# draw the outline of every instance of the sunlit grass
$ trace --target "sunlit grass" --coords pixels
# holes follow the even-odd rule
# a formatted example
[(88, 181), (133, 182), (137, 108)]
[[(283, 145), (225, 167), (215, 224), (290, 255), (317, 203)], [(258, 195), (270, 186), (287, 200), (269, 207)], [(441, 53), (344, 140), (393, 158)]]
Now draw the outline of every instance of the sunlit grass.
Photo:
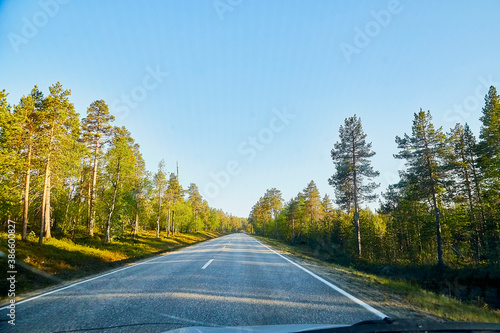
[(495, 322), (500, 324), (500, 310), (491, 310), (485, 306), (486, 307), (479, 307), (472, 305), (466, 304), (456, 299), (424, 290), (420, 290), (417, 292), (406, 294), (406, 299), (413, 304), (423, 309), (428, 312), (450, 320), (459, 321)]
[[(472, 304), (468, 304), (452, 297), (441, 295), (425, 290), (414, 284), (403, 280), (398, 280), (359, 271), (351, 267), (346, 267), (326, 262), (322, 263), (333, 269), (352, 274), (353, 278), (361, 279), (364, 282), (381, 286), (389, 293), (401, 296), (412, 305), (428, 313), (442, 318), (446, 320), (458, 321), (489, 322), (500, 323), (500, 310), (494, 310), (490, 309), (486, 306), (477, 306)], [(303, 258), (308, 259), (318, 260), (311, 249), (303, 246), (294, 246), (289, 244), (285, 244), (274, 239), (256, 236), (260, 240), (278, 249)]]

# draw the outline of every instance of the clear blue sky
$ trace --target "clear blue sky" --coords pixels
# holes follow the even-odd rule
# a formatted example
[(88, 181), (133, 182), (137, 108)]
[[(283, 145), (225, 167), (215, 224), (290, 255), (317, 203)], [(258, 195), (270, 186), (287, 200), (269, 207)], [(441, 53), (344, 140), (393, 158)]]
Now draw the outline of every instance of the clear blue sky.
[[(12, 1), (0, 1), (0, 88), (10, 93), (9, 102), (13, 105), (36, 84), (47, 94), (50, 85), (58, 81), (71, 90), (75, 109), (83, 116), (92, 101), (103, 98), (117, 117), (116, 125), (126, 126), (140, 145), (149, 170), (155, 170), (159, 161), (165, 159), (168, 171), (173, 172), (178, 161), (182, 186), (195, 182), (210, 205), (246, 218), (252, 206), (268, 188), (277, 187), (287, 201), (314, 179), (322, 195), (334, 196), (327, 180), (334, 171), (329, 152), (338, 137), (338, 129), (346, 117), (357, 113), (377, 155), (373, 159), (373, 165), (380, 173), (381, 191), (396, 180), (401, 163), (391, 156), (397, 151), (394, 136), (410, 132), (413, 114), (421, 108), (432, 111), (435, 124), (448, 131), (457, 122), (468, 122), (477, 136), (483, 98), (490, 84), (500, 86), (499, 1), (290, 1), (239, 0), (117, 1)], [(275, 114), (284, 112), (294, 116), (282, 121)]]

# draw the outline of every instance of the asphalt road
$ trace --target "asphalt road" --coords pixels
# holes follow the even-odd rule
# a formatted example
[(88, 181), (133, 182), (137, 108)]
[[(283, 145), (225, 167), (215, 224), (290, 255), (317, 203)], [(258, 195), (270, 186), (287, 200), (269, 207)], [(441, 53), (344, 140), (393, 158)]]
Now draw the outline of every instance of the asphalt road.
[(15, 327), (6, 322), (7, 309), (0, 310), (0, 332), (86, 332), (161, 332), (182, 326), (230, 326), (315, 323), (322, 324), (352, 324), (362, 320), (379, 319), (383, 314), (338, 289), (331, 282), (325, 281), (283, 257), (246, 234), (232, 234), (132, 265), (28, 300), (17, 304)]

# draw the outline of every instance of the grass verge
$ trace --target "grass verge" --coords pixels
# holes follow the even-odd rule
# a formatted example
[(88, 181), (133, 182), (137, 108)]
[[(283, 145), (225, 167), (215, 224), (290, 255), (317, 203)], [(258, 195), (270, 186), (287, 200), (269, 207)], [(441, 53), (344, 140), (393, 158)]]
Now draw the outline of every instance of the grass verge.
[(446, 320), (461, 321), (500, 323), (500, 310), (494, 310), (490, 309), (486, 306), (479, 307), (472, 304), (468, 304), (454, 298), (428, 291), (406, 281), (392, 279), (382, 276), (361, 272), (351, 267), (346, 267), (330, 263), (326, 261), (319, 255), (309, 248), (303, 245), (297, 246), (283, 243), (277, 240), (265, 237), (257, 236), (253, 236), (261, 241), (279, 250), (304, 259), (319, 261), (325, 266), (331, 269), (339, 270), (352, 275), (352, 277), (362, 281), (370, 285), (376, 285), (391, 294), (397, 294), (414, 306), (432, 315), (437, 316)]
[[(39, 245), (37, 240), (22, 241), (18, 234), (16, 238), (16, 260), (18, 261), (16, 279), (16, 295), (55, 285), (62, 282), (81, 278), (104, 271), (122, 266), (126, 264), (162, 253), (168, 252), (203, 241), (221, 236), (222, 234), (215, 232), (204, 231), (188, 234), (179, 234), (168, 238), (163, 235), (157, 239), (155, 231), (141, 231), (135, 240), (128, 238), (105, 245), (100, 236), (78, 238), (73, 241), (69, 239), (60, 239), (52, 238), (44, 241), (44, 245)], [(8, 283), (4, 277), (0, 282), (0, 304), (7, 303)], [(0, 233), (0, 251), (7, 254), (7, 233)], [(0, 257), (0, 267), (4, 267), (3, 272), (7, 272), (7, 258)]]

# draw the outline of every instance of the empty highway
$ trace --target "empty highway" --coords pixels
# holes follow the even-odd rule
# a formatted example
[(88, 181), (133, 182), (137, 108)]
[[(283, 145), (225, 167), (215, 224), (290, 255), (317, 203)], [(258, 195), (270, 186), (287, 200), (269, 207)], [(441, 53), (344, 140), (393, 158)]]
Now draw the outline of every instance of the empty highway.
[(23, 332), (67, 332), (71, 331), (142, 332), (160, 332), (184, 326), (235, 326), (309, 323), (332, 324), (352, 324), (362, 320), (379, 319), (385, 315), (337, 288), (334, 281), (327, 281), (290, 261), (246, 234), (231, 234), (112, 271), (18, 303), (16, 309), (16, 326), (5, 323), (7, 309), (0, 310), (2, 331)]

